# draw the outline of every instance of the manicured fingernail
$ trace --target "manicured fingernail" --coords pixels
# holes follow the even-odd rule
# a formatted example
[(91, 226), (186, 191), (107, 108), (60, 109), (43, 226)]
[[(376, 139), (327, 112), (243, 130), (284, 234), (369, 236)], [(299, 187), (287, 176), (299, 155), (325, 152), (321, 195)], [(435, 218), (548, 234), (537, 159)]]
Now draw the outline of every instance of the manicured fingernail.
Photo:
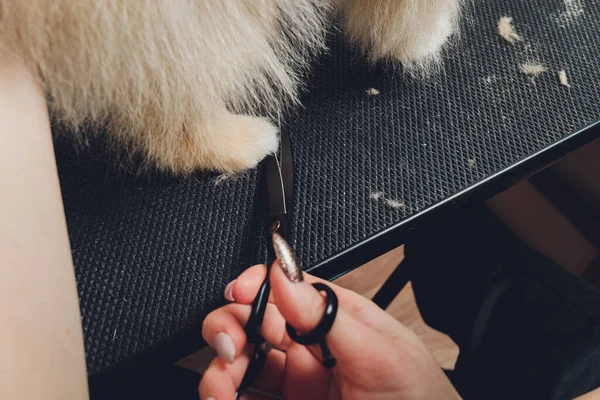
[(222, 359), (228, 363), (233, 363), (235, 356), (235, 346), (232, 340), (229, 335), (223, 332), (221, 332), (216, 335), (214, 345), (217, 353)]
[(207, 398), (205, 399), (207, 400), (217, 400), (213, 397), (211, 396)]
[(233, 297), (233, 287), (236, 280), (233, 280), (225, 287), (224, 294), (225, 299), (231, 302), (235, 301), (235, 299)]
[(302, 270), (299, 267), (295, 256), (289, 244), (277, 233), (273, 233), (272, 238), (273, 246), (276, 257), (279, 259), (282, 269), (291, 282), (299, 282), (303, 280)]

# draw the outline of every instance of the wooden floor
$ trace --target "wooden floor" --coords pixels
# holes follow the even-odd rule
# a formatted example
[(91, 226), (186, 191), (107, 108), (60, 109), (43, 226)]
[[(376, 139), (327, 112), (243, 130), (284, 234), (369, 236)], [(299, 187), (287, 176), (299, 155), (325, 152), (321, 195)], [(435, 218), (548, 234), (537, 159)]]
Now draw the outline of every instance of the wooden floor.
[[(421, 316), (417, 307), (410, 282), (399, 294), (387, 310), (391, 315), (415, 332), (424, 342), (429, 349), (440, 366), (445, 369), (453, 369), (459, 352), (458, 346), (446, 335), (434, 330), (426, 325)], [(398, 264), (402, 261), (404, 254), (404, 247), (400, 247), (366, 264), (350, 273), (336, 280), (336, 284), (352, 290), (368, 298), (372, 297)], [(180, 361), (178, 365), (194, 370), (200, 373), (204, 372), (208, 364), (215, 355), (211, 348), (206, 348)]]

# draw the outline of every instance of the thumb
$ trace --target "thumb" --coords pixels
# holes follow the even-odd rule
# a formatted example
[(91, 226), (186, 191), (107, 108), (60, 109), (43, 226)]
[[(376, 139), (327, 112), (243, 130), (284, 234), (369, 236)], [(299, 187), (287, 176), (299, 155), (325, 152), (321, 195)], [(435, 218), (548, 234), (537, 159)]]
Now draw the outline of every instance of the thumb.
[[(270, 277), (271, 288), (277, 307), (284, 318), (289, 324), (295, 328), (298, 333), (303, 334), (313, 330), (319, 323), (325, 310), (326, 301), (323, 295), (318, 291), (309, 283), (305, 281), (292, 282), (287, 276), (283, 270), (279, 259), (272, 265)], [(338, 306), (338, 316), (341, 311)]]
[[(337, 360), (337, 368), (353, 375), (357, 367), (372, 364), (374, 360), (384, 361), (387, 357), (389, 352), (389, 340), (365, 325), (351, 315), (340, 305), (333, 325), (326, 337), (327, 343), (333, 355)], [(292, 282), (287, 276), (281, 267), (281, 263), (277, 261), (272, 265), (270, 277), (271, 288), (277, 308), (285, 320), (300, 334), (304, 334), (314, 329), (319, 323), (325, 310), (326, 302), (325, 297), (309, 283), (305, 281)], [(321, 360), (321, 353), (318, 345), (313, 345), (308, 347), (315, 356)]]
[(274, 249), (277, 259), (271, 267), (270, 281), (274, 298), (278, 308), (285, 320), (301, 334), (311, 331), (320, 322), (325, 306), (324, 297), (311, 285), (303, 280), (303, 273), (289, 244), (277, 233), (273, 233), (272, 237)]

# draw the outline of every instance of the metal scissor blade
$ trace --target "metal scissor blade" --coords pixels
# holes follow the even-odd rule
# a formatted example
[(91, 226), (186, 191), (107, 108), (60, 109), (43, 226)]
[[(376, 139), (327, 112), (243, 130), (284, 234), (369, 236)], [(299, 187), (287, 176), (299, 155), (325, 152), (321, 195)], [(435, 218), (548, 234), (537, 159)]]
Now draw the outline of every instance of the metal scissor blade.
[(271, 155), (267, 161), (266, 166), (267, 189), (268, 197), (267, 217), (271, 220), (278, 219), (278, 217), (286, 215), (287, 211), (285, 193), (285, 189), (280, 166), (279, 161), (276, 155)]

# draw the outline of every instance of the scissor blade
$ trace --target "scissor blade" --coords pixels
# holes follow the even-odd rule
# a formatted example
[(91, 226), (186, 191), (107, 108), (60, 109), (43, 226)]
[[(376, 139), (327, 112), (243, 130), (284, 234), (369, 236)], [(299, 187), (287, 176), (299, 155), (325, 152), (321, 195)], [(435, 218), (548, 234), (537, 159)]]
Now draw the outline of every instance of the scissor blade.
[(266, 167), (268, 202), (267, 215), (269, 219), (274, 219), (287, 213), (285, 191), (280, 165), (276, 155), (270, 155), (266, 163)]
[(293, 167), (292, 169), (293, 160), (291, 144), (291, 139), (289, 133), (289, 128), (283, 127), (281, 131), (281, 156), (280, 160), (282, 180), (283, 180), (285, 203), (287, 212), (291, 214), (292, 206), (293, 180)]

